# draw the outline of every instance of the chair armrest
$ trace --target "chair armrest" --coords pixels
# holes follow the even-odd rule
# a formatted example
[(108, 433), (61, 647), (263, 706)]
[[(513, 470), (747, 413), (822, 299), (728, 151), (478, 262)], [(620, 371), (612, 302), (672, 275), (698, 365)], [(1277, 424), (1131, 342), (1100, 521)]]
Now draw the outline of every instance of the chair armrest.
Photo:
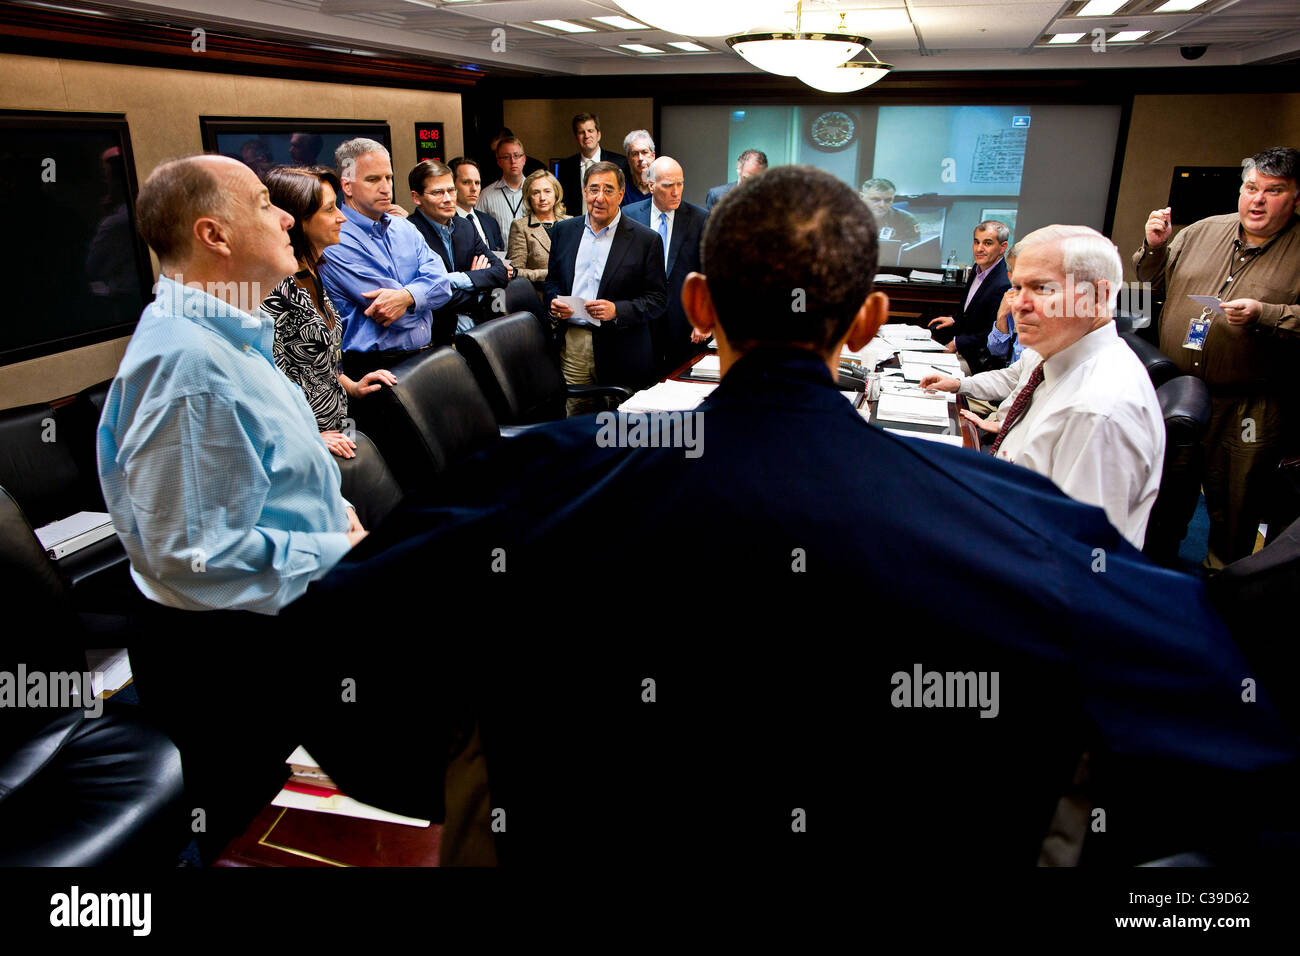
[(625, 387), (612, 385), (598, 386), (565, 385), (565, 389), (567, 397), (586, 397), (607, 396), (620, 398), (624, 401), (632, 397), (633, 391)]

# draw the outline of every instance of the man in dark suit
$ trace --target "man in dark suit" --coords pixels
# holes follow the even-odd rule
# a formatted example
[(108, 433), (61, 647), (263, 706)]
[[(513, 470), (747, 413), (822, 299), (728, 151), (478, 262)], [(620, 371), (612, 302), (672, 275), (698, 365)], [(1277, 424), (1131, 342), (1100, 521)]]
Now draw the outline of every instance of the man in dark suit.
[(987, 341), (1004, 294), (1010, 287), (1005, 258), (1009, 237), (1009, 229), (1001, 222), (989, 220), (978, 224), (974, 230), (973, 251), (975, 270), (964, 291), (962, 303), (955, 316), (940, 316), (928, 322), (937, 341), (946, 344), (948, 353), (958, 352), (965, 375), (974, 374), (991, 369), (1004, 367), (1006, 363), (991, 356), (987, 347)]
[[(477, 162), (469, 157), (456, 157), (447, 164), (453, 173), (456, 189), (456, 210), (459, 217), (464, 218), (472, 224), (490, 250), (504, 251), (507, 247), (499, 225), (494, 216), (477, 212), (477, 207), (482, 187), (481, 172)], [(507, 262), (508, 272), (512, 270)]]
[[(562, 324), (561, 365), (568, 384), (610, 384), (640, 388), (655, 378), (650, 326), (664, 311), (666, 302), (663, 244), (656, 233), (620, 213), (625, 180), (622, 169), (612, 164), (599, 163), (589, 168), (583, 190), (589, 213), (557, 223), (551, 231), (551, 248), (543, 301), (551, 316)], [(570, 400), (570, 415), (589, 410), (590, 400)], [(570, 296), (582, 300), (586, 314), (576, 314), (572, 305), (557, 298)]]
[(659, 157), (648, 167), (652, 193), (650, 199), (624, 207), (624, 212), (628, 217), (654, 230), (666, 244), (667, 307), (661, 319), (650, 326), (659, 373), (666, 374), (679, 366), (690, 356), (704, 347), (691, 327), (681, 302), (681, 293), (686, 276), (700, 269), (699, 246), (707, 216), (703, 209), (683, 201), (684, 175), (681, 166), (670, 157)]
[(415, 166), (407, 178), (416, 210), (409, 220), (423, 235), (432, 251), (442, 259), (454, 291), (451, 300), (433, 314), (431, 331), (433, 345), (449, 344), (455, 336), (492, 316), (490, 291), (504, 288), (509, 280), (506, 265), (493, 254), (470, 222), (457, 214), (457, 193), (452, 170), (437, 161), (425, 160)]
[(558, 165), (557, 179), (563, 191), (568, 214), (577, 218), (587, 211), (583, 189), (586, 171), (594, 164), (600, 162), (612, 163), (620, 169), (625, 181), (630, 174), (625, 157), (617, 153), (603, 151), (600, 147), (602, 135), (598, 115), (584, 111), (574, 116), (571, 123), (573, 133), (579, 147), (579, 152), (560, 161)]
[(768, 161), (765, 153), (757, 150), (748, 149), (741, 153), (737, 160), (737, 181), (726, 183), (712, 188), (707, 192), (705, 207), (706, 212), (710, 211), (716, 203), (740, 182), (768, 168)]
[[(313, 588), (328, 627), (354, 634), (374, 613), (357, 595), (422, 593), (431, 580), (457, 599), (440, 602), (437, 634), (429, 633), (425, 600), (389, 626), (437, 658), (412, 708), (441, 702), (439, 683), (453, 685), (483, 729), (497, 847), (505, 864), (588, 866), (634, 859), (667, 867), (695, 857), (730, 867), (823, 864), (871, 853), (903, 865), (1030, 866), (1085, 748), (1105, 785), (1105, 827), (1089, 833), (1089, 851), (1121, 864), (1151, 859), (1188, 845), (1250, 847), (1249, 831), (1294, 830), (1293, 791), (1263, 778), (1295, 762), (1297, 748), (1194, 578), (1156, 568), (1110, 525), (1101, 509), (1070, 500), (1042, 475), (968, 451), (900, 437), (868, 424), (835, 387), (840, 351), (865, 346), (889, 314), (885, 294), (871, 291), (877, 250), (872, 215), (849, 186), (814, 168), (787, 166), (741, 184), (708, 222), (702, 244), (702, 272), (685, 280), (685, 308), (696, 328), (717, 334), (723, 381), (695, 412), (657, 417), (606, 414), (544, 425), (497, 445), (403, 505)], [(359, 721), (377, 705), (360, 677), (358, 702), (329, 705), (340, 720)], [(561, 621), (563, 640), (539, 641), (527, 618), (546, 613)], [(383, 795), (361, 779), (353, 796), (383, 806)], [(845, 807), (879, 826), (840, 827)], [(374, 765), (399, 785), (405, 768)]]

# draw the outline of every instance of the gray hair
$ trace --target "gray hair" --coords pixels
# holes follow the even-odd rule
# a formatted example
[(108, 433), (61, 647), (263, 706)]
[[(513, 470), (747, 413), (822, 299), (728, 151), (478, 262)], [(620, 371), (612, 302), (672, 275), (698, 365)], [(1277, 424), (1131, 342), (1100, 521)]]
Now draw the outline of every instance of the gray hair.
[(751, 160), (756, 161), (762, 169), (767, 169), (769, 165), (768, 159), (765, 153), (761, 151), (753, 149), (745, 149), (739, 156), (737, 160), (737, 168), (739, 169), (745, 165), (745, 163)]
[(877, 177), (866, 180), (860, 188), (860, 192), (864, 194), (869, 190), (896, 192), (896, 185), (891, 181), (882, 177)]
[(1250, 173), (1257, 170), (1261, 174), (1274, 177), (1287, 178), (1300, 183), (1300, 150), (1288, 147), (1272, 147), (1242, 160), (1242, 179), (1244, 183)]
[(977, 224), (974, 231), (976, 233), (983, 231), (993, 231), (999, 243), (1008, 243), (1010, 236), (1010, 231), (1004, 223), (996, 220), (986, 220)]
[(386, 148), (380, 143), (372, 139), (360, 137), (344, 141), (335, 149), (335, 160), (336, 172), (341, 182), (355, 179), (354, 173), (356, 162), (360, 157), (372, 152), (381, 152), (388, 158), (391, 166), (391, 158)]
[(656, 151), (656, 147), (654, 142), (648, 131), (643, 129), (638, 129), (630, 132), (626, 135), (623, 144), (623, 150), (625, 154), (639, 141), (643, 139), (648, 142), (652, 151)]
[(651, 183), (657, 182), (658, 176), (664, 167), (669, 163), (680, 166), (677, 161), (668, 156), (658, 156), (651, 164), (648, 170), (648, 177)]
[(1046, 243), (1059, 243), (1062, 255), (1062, 272), (1068, 276), (1073, 276), (1075, 283), (1088, 282), (1094, 286), (1101, 281), (1106, 281), (1108, 289), (1107, 307), (1110, 314), (1114, 315), (1123, 274), (1122, 260), (1114, 243), (1097, 231), (1087, 226), (1053, 224), (1033, 231), (1019, 241), (1009, 254), (1017, 259), (1025, 250)]

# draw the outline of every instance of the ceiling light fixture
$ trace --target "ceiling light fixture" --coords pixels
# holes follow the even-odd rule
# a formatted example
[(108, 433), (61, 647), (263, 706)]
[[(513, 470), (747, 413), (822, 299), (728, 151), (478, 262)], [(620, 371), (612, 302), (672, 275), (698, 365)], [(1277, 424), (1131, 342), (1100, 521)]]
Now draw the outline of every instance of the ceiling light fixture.
[(615, 0), (616, 4), (639, 20), (670, 33), (691, 37), (726, 36), (782, 15), (788, 4), (787, 0)]
[(759, 33), (728, 37), (726, 41), (729, 47), (753, 65), (776, 75), (795, 76), (806, 73), (813, 74), (836, 68), (857, 56), (871, 41), (865, 37), (847, 33), (844, 27), (842, 13), (840, 29), (832, 33), (803, 33), (802, 28), (802, 0), (797, 0), (795, 30), (791, 33)]
[(608, 26), (621, 30), (640, 30), (651, 29), (648, 25), (626, 17), (618, 16), (597, 16), (590, 19), (600, 22)]
[(692, 41), (670, 41), (668, 45), (687, 52), (712, 52), (709, 48)]
[(534, 20), (532, 22), (545, 27), (567, 33), (598, 32), (593, 28), (560, 19), (552, 19), (550, 20)]
[(1075, 43), (1084, 36), (1084, 33), (1078, 32), (1070, 33), (1059, 33), (1052, 36), (1048, 41), (1051, 44), (1070, 44)]
[(1179, 12), (1186, 12), (1202, 5), (1207, 0), (1168, 0), (1155, 10), (1154, 13)]
[(639, 43), (625, 43), (618, 45), (622, 48), (630, 50), (637, 53), (646, 54), (662, 54), (664, 51), (655, 47)]
[(1149, 34), (1151, 30), (1128, 30), (1117, 33), (1109, 39), (1109, 43), (1115, 43), (1134, 42)]
[(1086, 4), (1072, 16), (1079, 17), (1096, 17), (1112, 15), (1129, 0), (1089, 0)]

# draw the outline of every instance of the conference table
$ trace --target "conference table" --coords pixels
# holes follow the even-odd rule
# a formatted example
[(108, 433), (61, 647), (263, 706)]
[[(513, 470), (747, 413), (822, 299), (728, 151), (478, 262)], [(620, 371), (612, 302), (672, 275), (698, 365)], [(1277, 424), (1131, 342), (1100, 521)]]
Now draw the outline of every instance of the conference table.
[[(902, 433), (910, 433), (917, 436), (930, 435), (961, 436), (963, 447), (975, 450), (981, 449), (979, 429), (972, 423), (961, 417), (960, 412), (968, 407), (964, 396), (957, 395), (955, 401), (947, 403), (948, 421), (946, 425), (931, 425), (914, 422), (883, 420), (878, 417), (879, 401), (868, 401), (859, 383), (854, 389), (856, 396), (848, 399), (874, 425)], [(662, 380), (690, 383), (716, 383), (716, 379), (696, 376), (691, 372), (705, 357), (718, 354), (711, 349), (690, 358)], [(899, 368), (899, 361), (896, 355), (878, 365), (882, 372)]]

